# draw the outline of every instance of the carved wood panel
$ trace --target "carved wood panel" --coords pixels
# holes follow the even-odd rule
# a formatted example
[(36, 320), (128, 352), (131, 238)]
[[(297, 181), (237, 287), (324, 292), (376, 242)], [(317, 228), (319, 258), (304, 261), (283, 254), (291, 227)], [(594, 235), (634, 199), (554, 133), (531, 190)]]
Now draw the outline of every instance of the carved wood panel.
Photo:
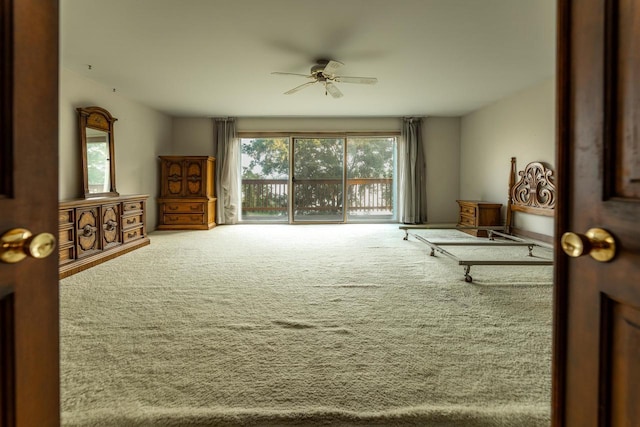
[(97, 113), (91, 113), (87, 119), (87, 126), (94, 128), (101, 129), (105, 131), (110, 131), (110, 123), (104, 115)]
[(77, 214), (77, 221), (78, 257), (81, 257), (90, 253), (95, 250), (99, 249), (98, 230), (99, 218), (97, 207), (79, 211)]
[(621, 304), (607, 299), (605, 303), (608, 321), (603, 332), (604, 336), (608, 338), (609, 343), (604, 348), (604, 370), (609, 373), (609, 381), (602, 395), (603, 400), (602, 407), (606, 408), (604, 416), (608, 421), (605, 425), (614, 426), (628, 426), (627, 420), (640, 419), (640, 407), (636, 400), (640, 393), (640, 345), (640, 310), (625, 304)]
[(13, 109), (13, 83), (11, 77), (11, 70), (13, 54), (11, 39), (12, 18), (10, 0), (3, 0), (0, 6), (0, 13), (2, 13), (0, 20), (0, 88), (2, 95), (2, 105), (0, 105), (0, 198), (9, 196), (11, 193), (11, 178), (13, 175), (11, 168), (11, 158), (10, 143), (12, 136), (11, 116)]
[(555, 208), (556, 200), (556, 188), (553, 175), (553, 171), (540, 162), (532, 162), (527, 165), (523, 171), (518, 172), (519, 178), (511, 190), (511, 199), (513, 204), (520, 207), (526, 207), (538, 209), (547, 209), (550, 211)]
[(186, 176), (187, 184), (185, 196), (203, 196), (203, 168), (201, 160), (186, 160), (185, 163)]
[(102, 230), (103, 248), (107, 248), (121, 243), (121, 237), (119, 223), (119, 219), (120, 215), (119, 210), (119, 204), (111, 205), (102, 206)]
[(614, 108), (609, 108), (605, 115), (607, 132), (606, 141), (610, 154), (606, 175), (608, 182), (607, 194), (611, 197), (640, 200), (640, 130), (637, 125), (640, 121), (640, 44), (640, 16), (637, 0), (608, 0), (607, 5), (606, 31), (607, 35), (606, 49), (606, 96), (613, 101)]
[(166, 179), (165, 183), (166, 187), (165, 196), (178, 196), (182, 194), (183, 188), (183, 168), (181, 162), (175, 162), (167, 160), (165, 161), (166, 175)]

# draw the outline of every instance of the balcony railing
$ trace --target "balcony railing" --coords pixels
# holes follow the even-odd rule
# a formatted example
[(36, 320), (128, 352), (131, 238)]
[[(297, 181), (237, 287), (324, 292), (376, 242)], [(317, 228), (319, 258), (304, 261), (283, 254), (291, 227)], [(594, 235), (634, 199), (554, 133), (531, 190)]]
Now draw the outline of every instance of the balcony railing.
[[(393, 212), (393, 178), (359, 178), (346, 180), (347, 194), (347, 212), (349, 216), (364, 215), (376, 215), (391, 216)], [(286, 215), (288, 199), (288, 179), (242, 179), (242, 216), (273, 215)], [(309, 214), (340, 210), (342, 203), (342, 179), (298, 179), (294, 182), (295, 190), (295, 209)]]

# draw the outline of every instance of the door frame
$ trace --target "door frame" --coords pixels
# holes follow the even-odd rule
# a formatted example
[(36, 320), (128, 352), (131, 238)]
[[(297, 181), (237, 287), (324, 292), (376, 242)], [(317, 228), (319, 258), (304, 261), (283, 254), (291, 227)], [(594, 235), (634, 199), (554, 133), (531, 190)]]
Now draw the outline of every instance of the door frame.
[(567, 230), (568, 220), (569, 193), (568, 188), (571, 153), (568, 144), (570, 116), (571, 112), (569, 98), (570, 93), (569, 78), (569, 65), (567, 61), (570, 50), (570, 0), (557, 0), (556, 5), (556, 146), (556, 183), (558, 188), (554, 232), (554, 284), (553, 295), (554, 301), (552, 317), (553, 330), (552, 345), (552, 371), (551, 422), (554, 427), (562, 426), (565, 418), (564, 405), (564, 397), (566, 388), (565, 377), (565, 368), (567, 352), (566, 342), (568, 330), (567, 304), (568, 300), (567, 273), (567, 259), (563, 252), (558, 238)]
[[(238, 132), (238, 138), (242, 140), (280, 138), (288, 140), (289, 154), (287, 185), (288, 189), (287, 206), (287, 217), (280, 220), (266, 221), (270, 223), (293, 224), (297, 225), (308, 224), (333, 224), (379, 222), (394, 223), (398, 222), (398, 197), (399, 193), (398, 184), (398, 156), (400, 131), (346, 132), (291, 132), (279, 131), (277, 132)], [(343, 170), (343, 218), (339, 221), (293, 221), (293, 197), (294, 139), (315, 139), (344, 139)], [(390, 218), (374, 219), (360, 218), (349, 221), (348, 200), (348, 181), (349, 175), (347, 166), (349, 141), (354, 138), (368, 138), (395, 139), (394, 150), (392, 159), (393, 167), (393, 183), (391, 200), (393, 213)], [(238, 163), (239, 172), (238, 177), (238, 185), (242, 189), (242, 156), (239, 156)], [(246, 220), (242, 218), (242, 209), (238, 214), (238, 219), (244, 223), (264, 223), (260, 220), (252, 219)], [(240, 207), (243, 202), (242, 191), (239, 192), (237, 201)]]

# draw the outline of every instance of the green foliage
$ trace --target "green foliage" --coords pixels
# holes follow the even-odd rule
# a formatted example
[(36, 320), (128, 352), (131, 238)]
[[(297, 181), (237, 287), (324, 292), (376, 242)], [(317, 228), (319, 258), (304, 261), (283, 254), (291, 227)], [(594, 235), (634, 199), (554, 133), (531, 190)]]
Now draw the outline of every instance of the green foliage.
[(294, 141), (294, 178), (299, 179), (341, 179), (343, 174), (343, 164), (344, 142), (340, 139), (298, 139)]
[(392, 178), (393, 173), (394, 147), (394, 138), (358, 138), (348, 140), (347, 165), (348, 178)]
[(87, 148), (88, 180), (90, 186), (104, 186), (105, 181), (105, 177), (108, 172), (107, 170), (109, 163), (107, 160), (109, 156), (107, 145), (106, 143), (87, 143)]
[[(242, 179), (284, 179), (288, 178), (289, 170), (289, 142), (288, 138), (269, 138), (267, 139), (252, 139), (248, 142), (242, 142), (242, 156), (243, 160), (242, 171)], [(250, 160), (245, 165), (245, 159)]]
[[(349, 178), (391, 178), (393, 173), (393, 166), (394, 138), (349, 138), (347, 144), (348, 149), (347, 158), (347, 172)], [(289, 143), (288, 138), (256, 138), (242, 144), (243, 159), (250, 159), (246, 164), (243, 160), (242, 176), (245, 179), (269, 179), (287, 178), (289, 174)], [(311, 177), (322, 179), (342, 177), (342, 166), (343, 144), (341, 139), (298, 139), (295, 144), (295, 177)]]
[[(342, 210), (342, 188), (341, 181), (343, 177), (344, 139), (322, 138), (301, 138), (294, 141), (294, 176), (296, 180), (295, 201), (296, 206), (311, 208), (297, 210), (298, 214), (339, 214)], [(288, 179), (290, 166), (288, 138), (258, 138), (242, 141), (242, 180), (256, 179), (261, 180)], [(347, 179), (382, 178), (391, 179), (393, 174), (395, 138), (358, 137), (347, 139)], [(250, 208), (259, 207), (255, 211), (270, 215), (278, 214), (286, 215), (288, 194), (277, 185), (271, 186), (243, 186), (243, 212), (253, 212)], [(373, 192), (381, 193), (376, 198), (384, 201), (380, 204), (391, 205), (392, 192), (389, 186), (383, 190), (360, 184), (350, 189), (349, 206), (360, 205), (359, 199), (365, 194), (371, 198)], [(321, 182), (303, 182), (310, 179)]]

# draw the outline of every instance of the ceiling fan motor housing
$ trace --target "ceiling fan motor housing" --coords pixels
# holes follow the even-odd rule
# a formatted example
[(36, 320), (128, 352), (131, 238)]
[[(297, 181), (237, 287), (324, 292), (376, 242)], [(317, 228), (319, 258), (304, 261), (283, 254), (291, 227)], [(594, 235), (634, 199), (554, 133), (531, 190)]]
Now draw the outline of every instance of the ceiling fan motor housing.
[(325, 68), (326, 66), (326, 64), (318, 64), (311, 67), (311, 74), (313, 75), (317, 74), (320, 75)]

